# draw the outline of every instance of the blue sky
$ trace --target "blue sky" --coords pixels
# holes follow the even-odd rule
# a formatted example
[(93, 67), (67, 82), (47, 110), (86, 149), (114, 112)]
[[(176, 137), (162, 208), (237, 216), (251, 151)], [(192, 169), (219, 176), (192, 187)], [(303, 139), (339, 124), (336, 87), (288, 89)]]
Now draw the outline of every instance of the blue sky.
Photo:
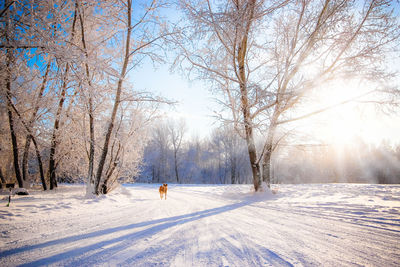
[(139, 69), (133, 70), (129, 77), (135, 89), (149, 91), (172, 100), (177, 101), (177, 104), (173, 107), (164, 106), (162, 112), (173, 118), (185, 118), (189, 134), (193, 136), (206, 137), (209, 133), (211, 129), (217, 126), (216, 121), (213, 117), (213, 111), (218, 110), (218, 107), (215, 102), (211, 93), (201, 81), (190, 81), (190, 82), (176, 73), (171, 73), (166, 65), (161, 65), (156, 68), (150, 63), (144, 63)]
[[(134, 86), (135, 90), (145, 90), (178, 102), (174, 107), (164, 106), (162, 112), (171, 117), (177, 119), (184, 118), (186, 122), (189, 136), (207, 137), (213, 128), (217, 127), (218, 123), (214, 117), (214, 111), (218, 111), (220, 108), (216, 103), (211, 93), (206, 85), (200, 81), (190, 81), (176, 73), (170, 73), (167, 65), (161, 65), (155, 68), (152, 63), (144, 63), (139, 69), (133, 70), (130, 74), (130, 81)], [(346, 144), (355, 138), (362, 138), (368, 143), (380, 143), (383, 139), (392, 143), (398, 143), (400, 134), (400, 118), (394, 114), (388, 116), (373, 108), (362, 108), (362, 113), (353, 105), (346, 105), (337, 109), (322, 114), (314, 118), (303, 120), (298, 124), (298, 129), (304, 133), (313, 135), (317, 139), (321, 141)], [(332, 96), (326, 96), (328, 99), (332, 100)], [(341, 91), (346, 90), (346, 88), (342, 88)]]
[[(220, 108), (216, 103), (207, 85), (200, 81), (189, 82), (183, 77), (178, 74), (169, 72), (168, 65), (160, 65), (156, 68), (149, 62), (145, 60), (142, 66), (130, 73), (130, 80), (134, 86), (134, 90), (145, 90), (179, 102), (174, 108), (164, 107), (163, 111), (171, 117), (185, 119), (188, 127), (189, 134), (193, 136), (197, 135), (201, 137), (205, 137), (209, 135), (211, 129), (217, 127), (218, 123), (214, 117), (214, 111), (218, 111)], [(345, 106), (320, 115), (315, 118), (304, 120), (299, 123), (299, 129), (304, 127), (305, 131), (319, 139), (324, 139), (328, 141), (346, 143), (357, 137), (365, 138), (367, 142), (379, 143), (382, 140), (389, 140), (396, 143), (400, 142), (400, 119), (397, 113), (387, 116), (370, 108), (359, 111), (351, 105)], [(329, 102), (342, 95), (348, 88), (342, 88), (336, 96), (325, 96), (321, 99), (322, 103), (326, 102), (327, 105), (334, 104)], [(166, 9), (165, 14), (170, 17), (179, 17), (176, 10)], [(400, 11), (396, 6), (395, 12), (396, 14)], [(335, 102), (340, 102), (341, 98), (337, 98)]]

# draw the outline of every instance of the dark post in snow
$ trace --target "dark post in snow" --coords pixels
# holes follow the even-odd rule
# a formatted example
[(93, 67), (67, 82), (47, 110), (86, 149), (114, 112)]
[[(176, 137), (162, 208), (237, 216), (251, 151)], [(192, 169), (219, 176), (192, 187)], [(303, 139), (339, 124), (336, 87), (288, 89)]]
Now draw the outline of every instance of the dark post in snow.
[(15, 186), (15, 184), (13, 183), (7, 183), (6, 186), (6, 188), (9, 188), (9, 195), (7, 207), (11, 206), (10, 205), (11, 200), (11, 196), (12, 188), (16, 187)]

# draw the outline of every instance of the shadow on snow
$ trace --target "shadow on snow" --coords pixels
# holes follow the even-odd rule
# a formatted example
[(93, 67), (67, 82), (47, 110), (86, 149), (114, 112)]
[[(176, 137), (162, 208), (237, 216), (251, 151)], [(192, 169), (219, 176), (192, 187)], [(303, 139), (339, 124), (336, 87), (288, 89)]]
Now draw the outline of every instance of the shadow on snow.
[[(29, 245), (13, 249), (0, 252), (0, 257), (5, 257), (38, 249), (41, 249), (52, 246), (63, 245), (84, 239), (93, 238), (126, 230), (130, 230), (141, 227), (152, 226), (140, 231), (109, 239), (92, 244), (77, 248), (33, 261), (20, 265), (21, 266), (37, 266), (50, 264), (69, 259), (75, 264), (87, 264), (91, 262), (106, 262), (109, 256), (130, 246), (136, 241), (153, 235), (169, 228), (187, 223), (211, 216), (231, 211), (259, 201), (255, 200), (246, 200), (241, 202), (187, 214), (154, 220), (126, 225), (93, 232), (85, 234), (71, 236), (55, 240), (33, 245)], [(285, 261), (272, 251), (268, 250), (269, 254), (273, 261), (277, 261), (285, 265), (291, 265)], [(95, 253), (91, 255), (84, 255), (91, 252)], [(139, 253), (138, 258), (145, 256)]]

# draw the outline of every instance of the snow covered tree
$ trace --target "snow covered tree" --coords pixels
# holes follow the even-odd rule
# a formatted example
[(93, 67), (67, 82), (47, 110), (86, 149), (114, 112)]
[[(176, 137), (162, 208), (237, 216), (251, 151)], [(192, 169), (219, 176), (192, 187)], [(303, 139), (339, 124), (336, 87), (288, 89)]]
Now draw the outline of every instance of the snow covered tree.
[[(300, 1), (300, 3), (291, 3), (280, 9), (279, 13), (272, 19), (272, 34), (275, 38), (267, 50), (270, 56), (268, 73), (271, 81), (263, 85), (262, 94), (271, 96), (269, 103), (274, 104), (268, 110), (268, 126), (263, 161), (263, 180), (270, 184), (271, 157), (277, 142), (277, 127), (311, 116), (355, 99), (359, 99), (375, 91), (374, 100), (383, 99), (389, 94), (398, 94), (398, 90), (394, 90), (388, 86), (388, 82), (393, 74), (388, 65), (388, 59), (393, 56), (400, 37), (400, 27), (398, 21), (393, 15), (393, 2), (387, 1), (366, 1), (362, 3), (358, 1), (331, 1), (327, 0), (320, 3), (313, 1)], [(367, 93), (361, 88), (354, 88), (360, 92), (351, 92), (343, 96), (343, 100), (331, 106), (321, 107), (298, 116), (298, 109), (307, 105), (308, 96), (322, 87), (327, 85), (331, 82), (340, 79), (350, 81), (359, 80), (373, 85)]]
[[(218, 159), (221, 160), (222, 159), (223, 164), (219, 163), (218, 165), (223, 165), (223, 172), (220, 171), (220, 175), (223, 174), (223, 183), (237, 184), (246, 182), (246, 176), (249, 172), (248, 171), (248, 162), (246, 156), (246, 142), (237, 134), (232, 126), (224, 126), (219, 128), (218, 128), (212, 132), (211, 142), (214, 144), (210, 147), (217, 148)], [(218, 167), (221, 169), (221, 166)]]
[(182, 144), (183, 139), (186, 129), (186, 125), (184, 120), (180, 120), (177, 122), (173, 121), (169, 121), (168, 124), (168, 129), (171, 140), (172, 147), (174, 158), (174, 165), (175, 175), (177, 183), (181, 183), (179, 176), (180, 161)]
[[(254, 31), (262, 14), (271, 12), (276, 6), (266, 8), (263, 1), (259, 2), (252, 0), (248, 1), (213, 2), (209, 1), (180, 1), (180, 7), (183, 11), (187, 19), (180, 38), (176, 38), (176, 43), (180, 50), (177, 62), (181, 62), (184, 69), (190, 74), (192, 70), (197, 71), (197, 76), (211, 81), (214, 86), (220, 88), (225, 94), (226, 105), (233, 111), (233, 118), (236, 123), (241, 123), (243, 133), (247, 143), (248, 153), (252, 171), (254, 187), (258, 190), (261, 184), (261, 175), (259, 163), (259, 157), (256, 150), (254, 135), (255, 126), (253, 120), (251, 108), (254, 105), (250, 102), (254, 89), (251, 79), (248, 61), (249, 57), (249, 52), (253, 46)], [(234, 87), (239, 90), (234, 91)], [(239, 99), (239, 104), (235, 101)]]
[[(169, 181), (172, 182), (174, 177), (178, 183), (179, 179), (177, 179), (176, 173), (178, 167), (178, 163), (175, 159), (175, 154), (173, 148), (173, 138), (178, 146), (178, 134), (176, 133), (174, 138), (172, 137), (171, 132), (171, 128), (174, 128), (173, 131), (177, 131), (174, 127), (175, 123), (173, 120), (166, 121), (160, 119), (156, 121), (151, 130), (151, 137), (147, 146), (147, 152), (145, 157), (146, 161), (144, 163), (147, 167), (151, 173), (151, 181), (154, 183), (165, 182)], [(181, 145), (179, 143), (179, 148)], [(178, 153), (178, 150), (175, 151)]]
[[(209, 1), (183, 0), (178, 3), (185, 16), (180, 37), (175, 40), (179, 49), (178, 64), (191, 75), (209, 81), (214, 91), (221, 93), (220, 103), (232, 113), (227, 119), (234, 123), (238, 131), (246, 139), (255, 190), (259, 191), (262, 180), (269, 186), (270, 180), (272, 154), (278, 144), (285, 136), (278, 133), (278, 128), (284, 131), (283, 125), (306, 118), (331, 108), (337, 105), (320, 107), (298, 116), (300, 108), (308, 105), (306, 101), (313, 92), (337, 79), (372, 81), (374, 86), (371, 91), (378, 92), (374, 97), (386, 103), (393, 100), (381, 94), (395, 94), (399, 92), (388, 87), (388, 81), (393, 75), (387, 63), (390, 56), (396, 56), (395, 49), (399, 39), (399, 23), (393, 13), (393, 1), (338, 1), (334, 0), (316, 1), (264, 1), (260, 0), (244, 1)], [(260, 152), (256, 150), (254, 136), (257, 130), (266, 139)], [(357, 94), (352, 91), (338, 105), (355, 99)], [(360, 91), (358, 98), (368, 93)]]
[[(186, 124), (181, 120), (175, 120), (171, 119), (165, 120), (155, 120), (154, 127), (151, 131), (153, 134), (146, 146), (142, 171), (137, 177), (139, 181), (156, 183), (170, 181), (168, 182), (189, 183), (209, 183), (213, 184), (246, 183), (250, 181), (247, 178), (251, 172), (249, 166), (246, 154), (247, 147), (245, 142), (238, 134), (233, 131), (232, 127), (222, 127), (212, 131), (210, 138), (187, 137), (180, 143), (179, 148), (173, 145), (174, 139), (178, 140), (171, 131), (171, 127), (176, 131)], [(178, 170), (179, 179), (175, 178)]]
[[(103, 11), (108, 19), (107, 23), (112, 22), (107, 28), (112, 25), (114, 27), (114, 33), (107, 42), (113, 44), (113, 48), (116, 49), (116, 45), (123, 51), (122, 55), (117, 56), (118, 61), (114, 61), (110, 56), (109, 72), (106, 73), (115, 84), (109, 86), (114, 87), (114, 101), (105, 134), (104, 142), (100, 153), (92, 191), (93, 195), (108, 192), (106, 184), (107, 179), (104, 175), (103, 170), (105, 166), (107, 157), (111, 157), (109, 151), (113, 145), (112, 136), (115, 129), (117, 115), (122, 100), (124, 85), (126, 82), (128, 71), (136, 66), (145, 57), (153, 58), (158, 56), (154, 49), (167, 34), (163, 29), (157, 16), (157, 12), (164, 4), (153, 0), (149, 3), (134, 3), (130, 0), (126, 1), (117, 1), (107, 2), (106, 6)], [(133, 12), (134, 7), (143, 12)], [(112, 164), (117, 164), (116, 157)], [(120, 32), (115, 30), (120, 28)]]
[[(49, 162), (47, 170), (43, 163), (38, 163), (44, 189), (49, 182), (51, 190), (56, 187), (58, 174), (64, 180), (82, 180), (88, 177), (88, 194), (107, 193), (121, 176), (128, 179), (138, 171), (143, 145), (146, 140), (144, 134), (146, 126), (160, 103), (169, 102), (137, 89), (132, 90), (132, 85), (127, 81), (129, 70), (138, 66), (146, 58), (155, 61), (161, 60), (160, 44), (167, 35), (158, 12), (164, 3), (156, 1), (147, 2), (117, 1), (56, 1), (38, 3), (31, 1), (8, 1), (0, 5), (1, 15), (1, 56), (3, 60), (1, 72), (1, 107), (9, 119), (8, 125), (10, 137), (3, 139), (11, 144), (7, 158), (2, 166), (6, 172), (9, 168), (7, 163), (12, 157), (17, 181), (22, 187), (27, 175), (30, 159), (29, 146), (33, 142), (38, 161), (43, 158)], [(22, 141), (26, 141), (24, 149), (20, 149)], [(103, 142), (102, 150), (98, 145)], [(48, 176), (44, 177), (46, 171)]]
[[(34, 125), (39, 115), (39, 109), (43, 108), (42, 103), (43, 94), (48, 80), (50, 61), (46, 64), (49, 57), (45, 55), (46, 53), (45, 44), (49, 47), (52, 43), (45, 33), (50, 28), (53, 17), (48, 17), (48, 5), (38, 6), (31, 2), (15, 1), (6, 1), (2, 10), (2, 34), (0, 47), (7, 66), (2, 67), (5, 82), (2, 86), (2, 95), (5, 101), (8, 105), (10, 124), (10, 129), (13, 149), (14, 167), (17, 181), (20, 187), (24, 186), (23, 184), (27, 179), (27, 163), (30, 145), (33, 141), (38, 162), (43, 188), (46, 189), (46, 185), (44, 180), (43, 167), (37, 136), (38, 131), (34, 131)], [(25, 145), (22, 162), (22, 174), (21, 176), (19, 157), (19, 148), (17, 144), (25, 141)], [(27, 67), (34, 62), (41, 62), (45, 65), (43, 72), (37, 69)], [(22, 132), (27, 135), (25, 140), (19, 140), (18, 136), (21, 136)], [(15, 128), (19, 123), (21, 132)], [(42, 36), (40, 40), (33, 36)]]

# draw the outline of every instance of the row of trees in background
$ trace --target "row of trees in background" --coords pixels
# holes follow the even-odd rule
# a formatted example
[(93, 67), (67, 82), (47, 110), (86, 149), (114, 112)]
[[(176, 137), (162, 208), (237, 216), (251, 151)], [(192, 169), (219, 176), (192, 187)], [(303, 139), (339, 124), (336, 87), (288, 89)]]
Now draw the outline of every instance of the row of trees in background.
[[(246, 152), (247, 148), (246, 141), (235, 132), (233, 128), (228, 126), (214, 129), (209, 137), (203, 139), (195, 138), (189, 138), (183, 122), (171, 120), (159, 121), (151, 132), (153, 133), (144, 151), (144, 158), (139, 175), (135, 177), (136, 182), (155, 183), (184, 183), (195, 184), (199, 183), (210, 184), (245, 184), (252, 183), (252, 172)], [(400, 145), (393, 146), (383, 142), (378, 145), (365, 144), (360, 138), (349, 144), (287, 145), (278, 146), (272, 159), (271, 178), (271, 183), (343, 183), (347, 182), (360, 183), (400, 183)], [(179, 146), (174, 145), (178, 132)], [(262, 140), (255, 143), (260, 150)]]
[(133, 88), (127, 80), (129, 70), (137, 67), (143, 59), (160, 60), (160, 45), (166, 35), (157, 12), (163, 6), (156, 1), (137, 2), (116, 0), (108, 1), (59, 0), (51, 1), (19, 1), (7, 0), (0, 5), (0, 45), (1, 71), (0, 75), (1, 91), (0, 109), (1, 173), (4, 180), (15, 178), (20, 188), (31, 182), (31, 173), (39, 175), (44, 190), (57, 188), (57, 177), (79, 177), (87, 182), (87, 194), (106, 193), (113, 188), (114, 182), (120, 177), (131, 177), (137, 173), (145, 140), (145, 125), (152, 117), (159, 104), (166, 101)]
[(275, 183), (367, 183), (392, 184), (400, 184), (400, 145), (392, 146), (385, 142), (378, 144), (366, 144), (360, 138), (351, 144), (330, 144), (314, 146), (295, 146), (282, 148), (278, 148), (276, 155), (273, 159), (272, 176), (272, 181)]
[[(236, 133), (232, 127), (226, 127), (219, 129), (215, 129), (212, 133), (210, 139), (206, 141), (198, 138), (188, 139), (184, 121), (177, 122), (173, 120), (159, 122), (152, 131), (153, 133), (149, 142), (145, 149), (142, 170), (135, 181), (141, 182), (164, 183), (164, 182), (183, 183), (201, 183), (224, 184), (250, 183), (251, 181), (249, 161), (246, 152), (246, 142)], [(176, 140), (179, 140), (179, 146), (176, 145)]]

